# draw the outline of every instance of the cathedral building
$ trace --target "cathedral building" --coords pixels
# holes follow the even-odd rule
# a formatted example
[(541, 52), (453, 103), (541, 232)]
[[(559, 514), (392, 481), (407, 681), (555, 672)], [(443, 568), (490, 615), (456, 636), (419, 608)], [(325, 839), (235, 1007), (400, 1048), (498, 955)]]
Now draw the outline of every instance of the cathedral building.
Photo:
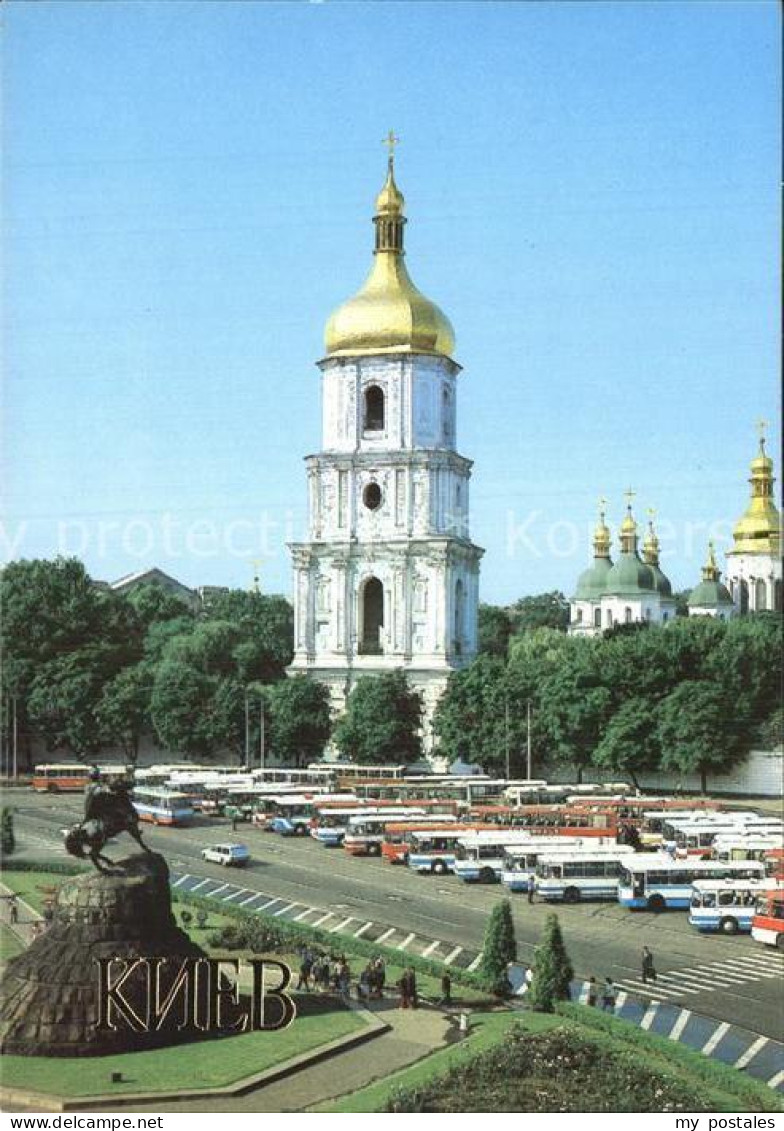
[(675, 616), (675, 602), (669, 580), (659, 566), (659, 544), (651, 517), (646, 538), (643, 545), (643, 559), (639, 554), (638, 526), (633, 514), (630, 500), (619, 533), (620, 550), (616, 561), (610, 560), (611, 534), (605, 520), (604, 503), (602, 499), (598, 523), (594, 533), (594, 564), (578, 578), (575, 596), (570, 600), (571, 614), (569, 630), (573, 635), (595, 635), (617, 624), (628, 624), (644, 621), (661, 624)]
[(340, 713), (357, 678), (402, 668), (425, 702), (425, 746), (431, 747), (430, 718), (450, 673), (471, 661), (476, 654), (479, 563), (482, 552), (469, 537), (469, 485), (472, 463), (457, 451), (457, 410), (459, 365), (454, 359), (455, 336), (447, 316), (412, 284), (404, 258), (404, 198), (395, 181), (393, 156), (390, 152), (386, 181), (376, 200), (374, 261), (361, 290), (330, 315), (325, 332), (326, 356), (320, 361), (322, 402), (322, 450), (307, 457), (308, 501), (308, 540), (291, 546), (295, 576), (295, 654), (289, 672), (307, 674), (327, 684), (335, 711)]
[[(751, 498), (746, 511), (734, 527), (733, 546), (727, 553), (727, 582), (723, 584), (711, 542), (701, 581), (691, 592), (688, 599), (689, 615), (705, 615), (725, 619), (751, 612), (782, 609), (781, 519), (773, 498), (773, 461), (766, 453), (764, 435), (760, 439), (759, 452), (751, 463)], [(571, 602), (570, 634), (595, 635), (616, 624), (643, 621), (666, 623), (675, 617), (675, 601), (669, 580), (659, 568), (659, 543), (651, 520), (643, 546), (642, 560), (637, 551), (637, 527), (630, 506), (620, 528), (620, 552), (615, 563), (611, 558), (611, 533), (606, 523), (603, 499), (593, 540), (594, 564), (580, 576)]]

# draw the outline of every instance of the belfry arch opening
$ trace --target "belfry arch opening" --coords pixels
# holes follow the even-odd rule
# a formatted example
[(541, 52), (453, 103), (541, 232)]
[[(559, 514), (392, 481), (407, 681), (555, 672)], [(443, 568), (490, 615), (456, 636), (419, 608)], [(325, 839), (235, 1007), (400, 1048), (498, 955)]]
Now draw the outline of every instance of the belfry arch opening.
[(383, 585), (377, 577), (370, 577), (365, 582), (360, 591), (360, 638), (359, 651), (363, 654), (381, 654), (383, 650), (381, 636), (384, 623), (384, 592)]
[(385, 426), (385, 398), (383, 390), (377, 385), (371, 385), (364, 391), (363, 410), (363, 431), (382, 431)]

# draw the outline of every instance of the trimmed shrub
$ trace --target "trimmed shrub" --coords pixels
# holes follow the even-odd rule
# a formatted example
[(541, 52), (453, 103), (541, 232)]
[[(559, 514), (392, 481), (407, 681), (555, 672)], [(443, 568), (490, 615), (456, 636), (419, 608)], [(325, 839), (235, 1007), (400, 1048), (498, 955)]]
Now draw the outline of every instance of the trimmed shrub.
[(535, 950), (532, 970), (533, 974), (528, 999), (531, 1007), (534, 1011), (552, 1013), (556, 1002), (570, 1000), (570, 983), (574, 976), (573, 968), (565, 948), (557, 915), (551, 912), (546, 919), (542, 940)]
[(479, 972), (490, 992), (501, 997), (508, 996), (512, 988), (507, 973), (508, 965), (516, 961), (517, 955), (517, 946), (510, 902), (505, 898), (493, 908), (487, 926)]

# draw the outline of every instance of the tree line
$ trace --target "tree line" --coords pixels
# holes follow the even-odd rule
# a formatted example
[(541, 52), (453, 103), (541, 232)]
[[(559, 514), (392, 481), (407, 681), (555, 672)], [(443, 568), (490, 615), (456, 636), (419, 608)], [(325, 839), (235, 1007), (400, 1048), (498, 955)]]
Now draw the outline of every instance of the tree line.
[(621, 625), (597, 637), (574, 637), (555, 627), (539, 627), (508, 635), (505, 651), (494, 637), (472, 665), (453, 675), (436, 711), (434, 726), (444, 755), (480, 763), (489, 771), (503, 772), (508, 749), (513, 776), (524, 774), (529, 703), (535, 764), (560, 764), (580, 777), (589, 766), (610, 770), (633, 781), (644, 771), (666, 770), (700, 774), (704, 788), (707, 772), (720, 772), (743, 759), (752, 747), (770, 748), (781, 743), (782, 626), (779, 614), (765, 613), (724, 621), (708, 617), (677, 618), (667, 625)]
[[(6, 749), (8, 745), (9, 704), (14, 704), (22, 765), (29, 764), (34, 739), (87, 760), (109, 747), (120, 747), (129, 761), (136, 761), (142, 739), (149, 736), (162, 749), (206, 761), (229, 756), (242, 764), (247, 749), (260, 751), (262, 715), (266, 747), (280, 761), (293, 766), (320, 758), (329, 739), (346, 759), (370, 764), (414, 762), (422, 756), (422, 700), (401, 671), (358, 679), (340, 718), (332, 719), (328, 688), (306, 677), (285, 677), (293, 652), (293, 609), (284, 598), (240, 590), (225, 590), (195, 611), (159, 585), (142, 585), (125, 595), (93, 582), (78, 559), (10, 563), (0, 576), (2, 679)], [(504, 774), (508, 755), (512, 776), (524, 776), (528, 705), (535, 765), (559, 763), (579, 777), (592, 765), (634, 780), (641, 772), (659, 769), (706, 773), (727, 769), (753, 746), (771, 747), (781, 736), (781, 617), (766, 613), (725, 622), (707, 618), (680, 618), (666, 626), (620, 626), (595, 639), (567, 636), (568, 603), (560, 592), (523, 598), (509, 609), (480, 607), (480, 653), (473, 663), (451, 676), (434, 718), (434, 732), (441, 755), (482, 765), (489, 773)]]

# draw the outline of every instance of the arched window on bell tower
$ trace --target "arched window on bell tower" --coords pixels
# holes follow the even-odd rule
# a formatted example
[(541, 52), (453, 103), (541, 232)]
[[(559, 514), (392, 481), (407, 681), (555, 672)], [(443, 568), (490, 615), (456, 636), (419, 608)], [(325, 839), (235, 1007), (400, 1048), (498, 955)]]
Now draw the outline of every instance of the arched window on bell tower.
[(383, 390), (377, 385), (369, 385), (364, 392), (363, 411), (363, 431), (382, 431), (385, 426), (385, 398)]
[(360, 632), (359, 653), (364, 654), (375, 655), (383, 653), (381, 631), (384, 624), (384, 593), (382, 581), (375, 577), (370, 577), (364, 583), (359, 593), (360, 611)]

